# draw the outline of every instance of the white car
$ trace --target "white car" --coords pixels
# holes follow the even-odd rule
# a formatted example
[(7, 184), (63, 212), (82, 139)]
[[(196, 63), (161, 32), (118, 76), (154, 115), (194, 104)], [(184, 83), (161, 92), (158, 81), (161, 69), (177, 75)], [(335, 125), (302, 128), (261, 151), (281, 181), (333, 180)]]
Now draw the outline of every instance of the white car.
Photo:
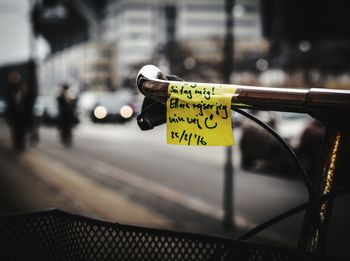
[(54, 96), (38, 96), (35, 103), (33, 110), (34, 114), (34, 116), (38, 118), (42, 124), (49, 125), (55, 125), (57, 120), (58, 114), (58, 107), (57, 98)]
[(134, 103), (135, 97), (132, 92), (125, 90), (114, 92), (87, 92), (82, 94), (79, 100), (78, 107), (80, 112), (85, 116), (89, 117), (93, 122), (100, 123), (114, 122), (115, 123), (123, 123), (132, 119), (133, 116), (135, 116), (135, 112)]

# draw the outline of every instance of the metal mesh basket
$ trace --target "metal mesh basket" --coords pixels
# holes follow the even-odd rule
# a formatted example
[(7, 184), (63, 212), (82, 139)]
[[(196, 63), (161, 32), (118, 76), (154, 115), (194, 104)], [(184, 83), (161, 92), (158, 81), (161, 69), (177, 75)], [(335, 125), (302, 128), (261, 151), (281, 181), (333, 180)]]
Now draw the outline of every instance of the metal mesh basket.
[(0, 260), (7, 260), (238, 260), (261, 261), (266, 260), (270, 261), (307, 260), (320, 260), (320, 257), (296, 251), (265, 246), (244, 242), (194, 234), (177, 232), (124, 225), (97, 220), (67, 213), (57, 210), (50, 210), (0, 218)]

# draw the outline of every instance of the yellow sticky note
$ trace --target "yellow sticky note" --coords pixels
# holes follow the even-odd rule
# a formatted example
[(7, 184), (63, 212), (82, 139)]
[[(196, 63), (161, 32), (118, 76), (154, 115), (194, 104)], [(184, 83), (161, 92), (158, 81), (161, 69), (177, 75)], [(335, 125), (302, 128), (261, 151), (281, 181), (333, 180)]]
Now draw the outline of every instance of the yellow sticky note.
[(167, 140), (168, 144), (186, 145), (193, 146), (228, 146), (234, 144), (234, 140), (232, 130), (231, 103), (231, 99), (236, 89), (230, 85), (208, 84), (200, 84), (184, 82), (170, 83), (168, 90), (169, 97), (167, 101)]

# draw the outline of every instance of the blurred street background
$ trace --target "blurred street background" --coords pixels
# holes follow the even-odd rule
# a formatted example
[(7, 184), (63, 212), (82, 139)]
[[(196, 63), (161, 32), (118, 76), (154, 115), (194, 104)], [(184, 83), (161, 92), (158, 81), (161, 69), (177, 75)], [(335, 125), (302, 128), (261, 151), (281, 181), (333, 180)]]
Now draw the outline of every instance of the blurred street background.
[[(164, 72), (174, 74), (188, 81), (243, 84), (255, 86), (350, 89), (350, 18), (347, 14), (350, 4), (340, 0), (282, 1), (274, 0), (83, 0), (0, 0), (0, 215), (51, 208), (56, 208), (114, 222), (235, 238), (257, 225), (308, 200), (308, 193), (301, 176), (282, 147), (261, 128), (237, 113), (233, 114), (235, 145), (231, 150), (224, 147), (187, 147), (166, 145), (166, 125), (142, 132), (137, 125), (136, 116), (140, 114), (143, 100), (136, 87), (136, 75), (143, 65), (154, 64)], [(256, 117), (273, 127), (294, 149), (309, 173), (315, 174), (325, 126), (306, 114), (258, 111), (251, 111)], [(327, 248), (329, 254), (344, 257), (350, 257), (347, 248), (350, 215), (349, 196), (340, 196), (335, 202), (328, 235)], [(251, 240), (274, 245), (296, 248), (304, 214), (302, 212), (261, 233)], [(69, 112), (62, 112), (68, 105), (71, 111), (70, 120), (62, 120)], [(231, 165), (234, 169), (228, 173), (226, 165)], [(226, 190), (228, 181), (233, 191)]]

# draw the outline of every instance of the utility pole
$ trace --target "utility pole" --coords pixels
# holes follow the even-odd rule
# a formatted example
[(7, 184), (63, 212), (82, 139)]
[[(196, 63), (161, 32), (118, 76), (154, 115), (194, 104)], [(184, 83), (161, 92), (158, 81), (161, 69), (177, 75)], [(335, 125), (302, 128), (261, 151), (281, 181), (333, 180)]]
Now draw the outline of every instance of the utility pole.
[(29, 21), (31, 25), (29, 31), (29, 60), (30, 60), (34, 61), (37, 57), (36, 48), (36, 36), (34, 30), (34, 22), (32, 19), (32, 13), (36, 3), (36, 0), (29, 0), (29, 11), (31, 15), (29, 17)]
[[(234, 227), (234, 223), (233, 216), (234, 218), (233, 197), (233, 187), (234, 181), (233, 179), (234, 171), (232, 159), (232, 146), (228, 146), (230, 147), (226, 147), (226, 157), (224, 169), (224, 177), (223, 204), (224, 214), (223, 221), (223, 225), (225, 229), (231, 229)], [(234, 55), (233, 50), (234, 45), (233, 42), (234, 38), (233, 33), (233, 26), (234, 22), (233, 17), (233, 8), (236, 0), (225, 0), (225, 16), (226, 14), (225, 35), (223, 53), (223, 70), (222, 68), (224, 83), (230, 83), (231, 75), (233, 71), (233, 59)]]

